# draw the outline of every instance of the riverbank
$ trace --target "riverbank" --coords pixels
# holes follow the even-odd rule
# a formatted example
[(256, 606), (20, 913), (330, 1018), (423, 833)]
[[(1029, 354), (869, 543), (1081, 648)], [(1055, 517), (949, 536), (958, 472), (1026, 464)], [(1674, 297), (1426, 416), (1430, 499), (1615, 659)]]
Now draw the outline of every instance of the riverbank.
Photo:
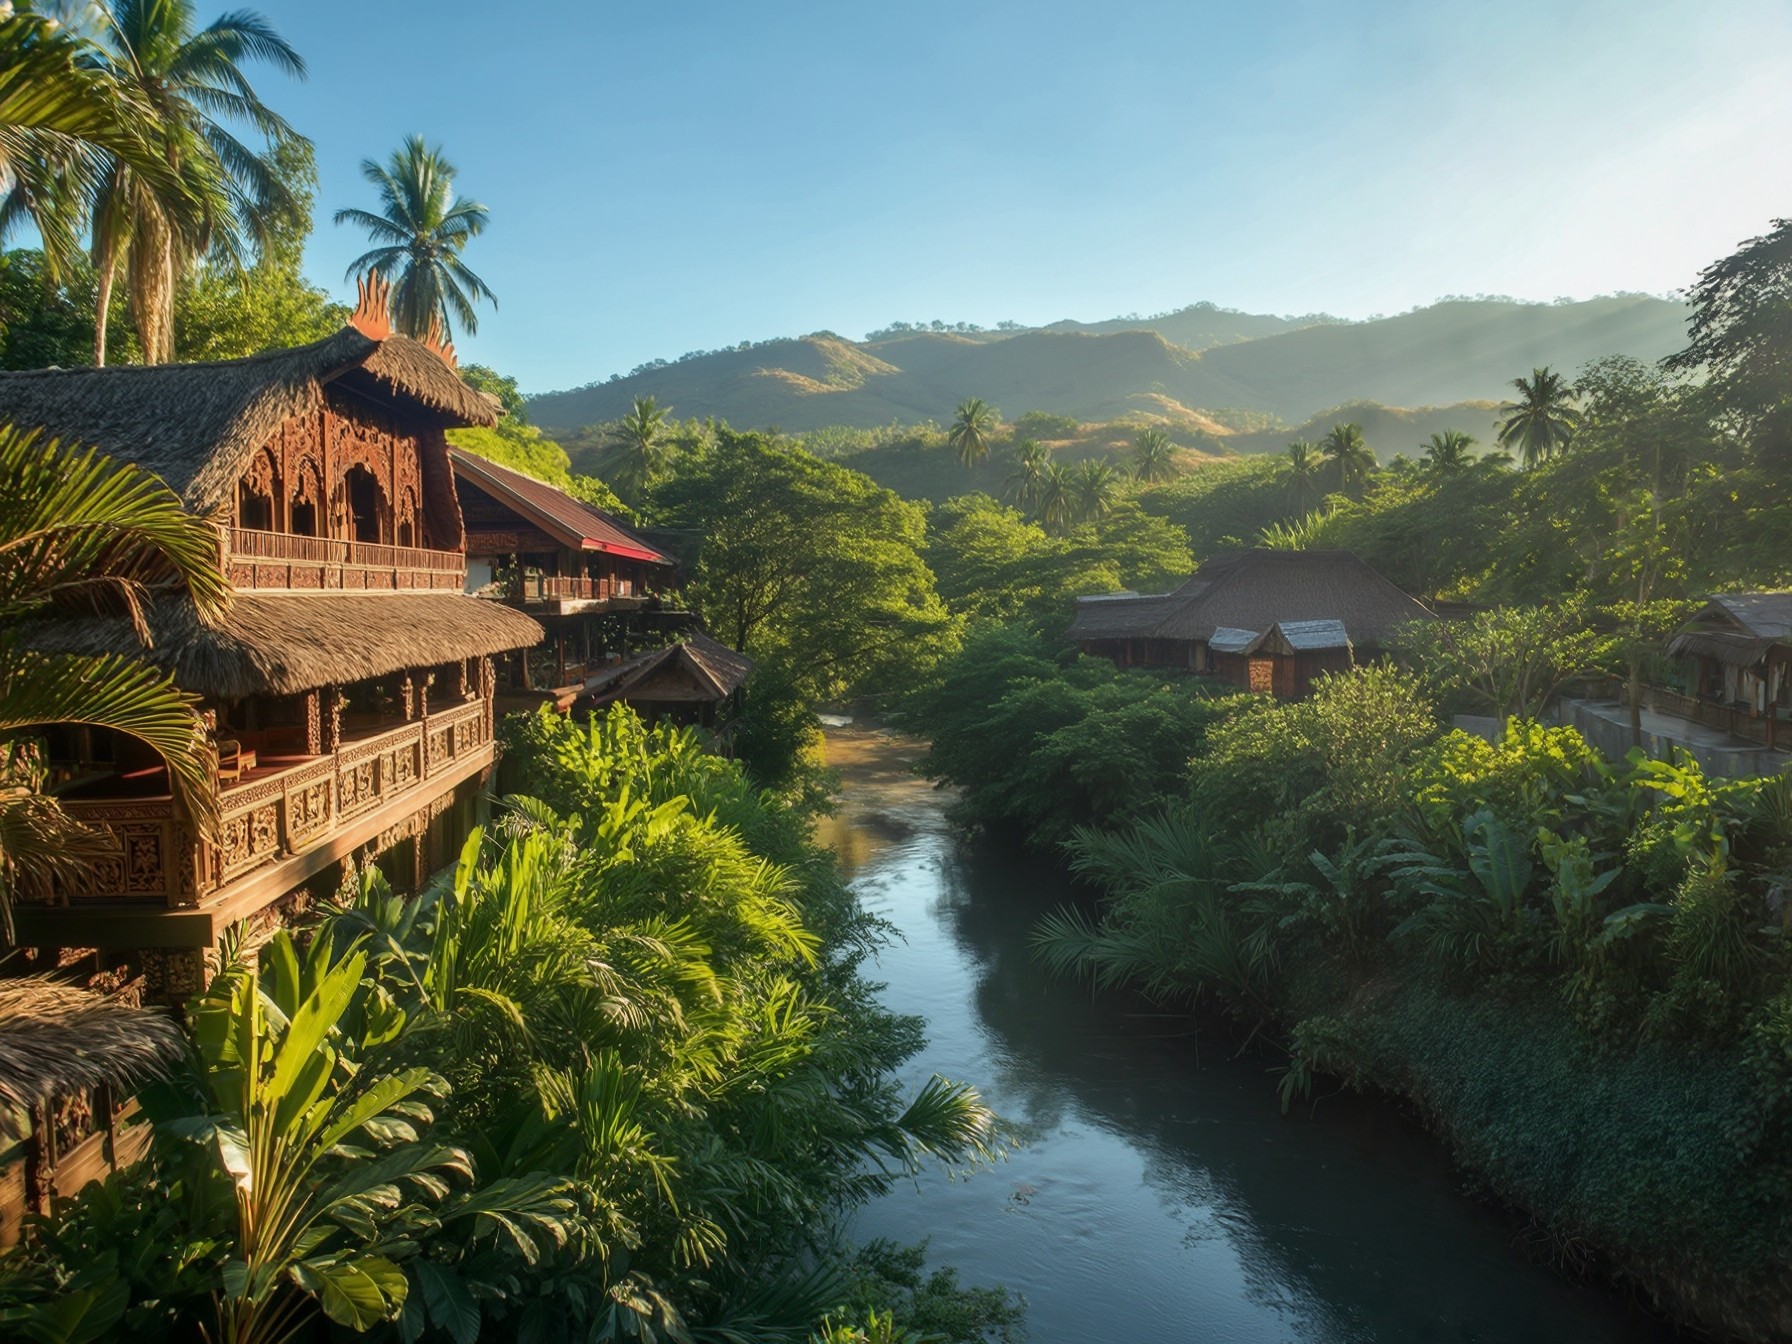
[[(1713, 780), (1687, 760), (1609, 763), (1574, 730), (1513, 720), (1497, 742), (1448, 730), (1423, 678), (1381, 664), (1320, 680), (1302, 701), (1242, 700), (1208, 684), (1055, 661), (1052, 642), (1007, 632), (971, 644), (915, 707), (914, 722), (932, 738), (926, 767), (963, 789), (955, 815), (969, 827), (1021, 825), (1044, 853), (1068, 836), (1073, 870), (1104, 892), (1099, 919), (1074, 904), (1040, 922), (1036, 949), (1056, 971), (1143, 990), (1168, 1006), (1201, 1000), (1230, 1007), (1248, 1031), (1282, 1036), (1290, 1055), (1283, 1095), (1296, 1102), (1335, 1078), (1412, 1104), (1485, 1190), (1526, 1213), (1569, 1266), (1596, 1266), (1679, 1320), (1729, 1340), (1768, 1341), (1792, 1335), (1792, 945), (1783, 928), (1781, 888), (1792, 859), (1792, 786), (1783, 780)], [(1155, 711), (1126, 734), (1115, 730), (1109, 703), (1149, 704), (1143, 693), (1201, 704), (1210, 716), (1174, 772), (1163, 768)], [(1068, 818), (1040, 785), (1069, 775), (1087, 794)], [(1142, 807), (1095, 787), (1110, 778), (1150, 782)]]
[(1000, 1282), (1027, 1295), (1032, 1344), (1118, 1344), (1138, 1338), (1145, 1316), (1163, 1337), (1241, 1344), (1475, 1341), (1479, 1344), (1666, 1344), (1680, 1337), (1613, 1290), (1563, 1277), (1537, 1259), (1526, 1225), (1496, 1205), (1467, 1197), (1446, 1152), (1403, 1110), (1374, 1095), (1329, 1095), (1314, 1112), (1283, 1118), (1266, 1062), (1184, 1012), (1155, 1010), (1129, 993), (1092, 995), (1082, 984), (1044, 977), (1026, 945), (1040, 915), (1079, 895), (1057, 863), (997, 843), (966, 843), (943, 814), (954, 795), (905, 772), (923, 749), (914, 739), (855, 728), (827, 732), (829, 763), (843, 775), (838, 811), (827, 821), (861, 902), (901, 934), (868, 970), (887, 983), (880, 997), (890, 1010), (925, 1017), (929, 1042), (908, 1068), (974, 1078), (1018, 1141), (1004, 1164), (955, 1178), (901, 1184), (854, 1219), (854, 1238), (931, 1239), (931, 1260), (960, 1267), (969, 1281)]

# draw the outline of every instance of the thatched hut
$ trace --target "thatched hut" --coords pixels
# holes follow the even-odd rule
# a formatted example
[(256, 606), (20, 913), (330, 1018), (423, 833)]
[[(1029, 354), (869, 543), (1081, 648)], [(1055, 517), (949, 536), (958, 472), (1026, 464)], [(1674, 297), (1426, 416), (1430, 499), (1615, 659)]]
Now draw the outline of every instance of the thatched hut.
[(594, 674), (585, 681), (573, 707), (598, 711), (614, 703), (627, 703), (649, 721), (669, 719), (677, 723), (713, 726), (719, 709), (742, 688), (754, 665), (751, 659), (724, 646), (700, 632), (668, 647), (645, 652)]
[(1653, 708), (1695, 720), (1771, 747), (1785, 746), (1792, 736), (1782, 724), (1792, 723), (1792, 592), (1753, 592), (1714, 595), (1669, 638), (1663, 653), (1676, 666), (1678, 689), (1654, 688)]
[(139, 1008), (45, 975), (0, 978), (0, 1248), (17, 1241), (20, 1215), (28, 1209), (46, 1213), (52, 1196), (72, 1194), (91, 1179), (129, 1164), (142, 1149), (145, 1131), (125, 1125), (132, 1088), (165, 1075), (188, 1048), (185, 1035), (171, 1016), (159, 1010)]
[(1221, 553), (1208, 561), (1181, 586), (1165, 594), (1080, 597), (1069, 637), (1088, 653), (1111, 658), (1122, 666), (1169, 667), (1219, 676), (1245, 687), (1289, 697), (1304, 695), (1316, 676), (1345, 669), (1361, 658), (1378, 656), (1391, 645), (1400, 627), (1433, 617), (1433, 613), (1348, 551), (1284, 551), (1259, 549)]

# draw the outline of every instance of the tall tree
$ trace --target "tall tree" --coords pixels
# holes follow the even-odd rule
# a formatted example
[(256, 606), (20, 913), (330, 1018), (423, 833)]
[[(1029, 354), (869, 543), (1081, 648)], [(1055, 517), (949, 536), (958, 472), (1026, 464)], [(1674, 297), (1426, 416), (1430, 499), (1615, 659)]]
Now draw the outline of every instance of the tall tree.
[(1688, 295), (1692, 308), (1687, 348), (1665, 361), (1671, 371), (1689, 373), (1703, 371), (1724, 407), (1742, 418), (1757, 446), (1770, 446), (1778, 457), (1792, 451), (1792, 326), (1787, 317), (1792, 300), (1792, 219), (1775, 219), (1771, 232), (1743, 243), (1735, 253), (1706, 267)]
[(105, 165), (93, 205), (93, 260), (99, 278), (94, 363), (104, 364), (106, 326), (115, 278), (122, 267), (127, 279), (131, 312), (146, 363), (166, 362), (174, 353), (173, 311), (177, 283), (192, 261), (206, 252), (238, 264), (247, 246), (259, 249), (304, 209), (302, 199), (289, 190), (271, 152), (257, 152), (232, 133), (232, 125), (247, 125), (271, 147), (300, 139), (287, 122), (259, 99), (243, 67), (262, 60), (295, 78), (305, 78), (305, 62), (260, 14), (234, 10), (199, 30), (192, 0), (121, 0), (103, 14), (84, 59), (152, 113), (156, 146), (179, 180), (168, 185), (143, 172), (126, 156), (113, 154)]
[(989, 443), (999, 419), (996, 411), (979, 398), (969, 398), (959, 404), (948, 438), (949, 443), (967, 468), (975, 465), (989, 455)]
[(1151, 483), (1172, 479), (1175, 475), (1176, 448), (1165, 431), (1156, 427), (1150, 427), (1141, 431), (1133, 441), (1132, 472), (1136, 480)]
[(1476, 440), (1460, 430), (1445, 430), (1431, 434), (1421, 446), (1426, 468), (1438, 473), (1450, 473), (1461, 470), (1473, 460), (1472, 449)]
[(1031, 513), (1038, 511), (1044, 474), (1051, 463), (1051, 449), (1034, 438), (1020, 440), (1014, 451), (1014, 468), (1007, 480), (1009, 496), (1024, 510)]
[(1519, 394), (1516, 400), (1502, 405), (1497, 440), (1502, 447), (1518, 450), (1524, 467), (1529, 469), (1567, 449), (1580, 423), (1580, 414), (1574, 405), (1574, 392), (1563, 377), (1545, 367), (1534, 368), (1530, 378), (1518, 377), (1512, 384)]
[(1377, 465), (1373, 451), (1367, 445), (1360, 426), (1354, 423), (1340, 423), (1334, 425), (1321, 442), (1320, 451), (1325, 460), (1332, 466), (1339, 489), (1348, 491), (1361, 486)]
[(1121, 478), (1119, 473), (1107, 460), (1092, 458), (1079, 464), (1071, 479), (1074, 515), (1077, 522), (1093, 522), (1105, 517), (1112, 508)]
[(667, 450), (667, 423), (670, 408), (661, 407), (652, 395), (635, 397), (630, 410), (617, 425), (615, 442), (620, 454), (620, 462), (613, 474), (616, 482), (636, 498), (651, 485), (664, 466)]
[(334, 223), (359, 225), (378, 245), (356, 259), (347, 269), (350, 276), (370, 274), (394, 281), (392, 299), (395, 329), (414, 337), (427, 337), (435, 325), (444, 339), (451, 335), (456, 320), (468, 334), (477, 331), (476, 299), (498, 304), (490, 288), (461, 258), (469, 241), (483, 233), (490, 215), (483, 203), (454, 197), (455, 166), (420, 136), (410, 136), (384, 165), (368, 159), (361, 163), (361, 175), (379, 190), (381, 213), (351, 207), (335, 212)]
[(209, 832), (217, 816), (212, 786), (212, 750), (193, 702), (164, 675), (128, 655), (47, 654), (23, 646), (12, 636), (21, 621), (61, 605), (92, 611), (96, 605), (120, 607), (132, 617), (140, 636), (148, 639), (142, 604), (150, 584), (183, 585), (201, 612), (215, 618), (228, 604), (229, 589), (216, 560), (216, 537), (210, 523), (187, 513), (178, 497), (149, 473), (86, 451), (43, 442), (41, 434), (0, 429), (0, 912), (9, 931), (14, 894), (43, 891), (52, 879), (68, 879), (109, 850), (103, 837), (74, 821), (44, 790), (34, 737), (46, 725), (65, 723), (108, 729), (140, 740), (164, 758), (174, 794), (203, 832)]
[(1323, 467), (1323, 459), (1318, 446), (1307, 440), (1297, 440), (1289, 445), (1287, 452), (1288, 489), (1289, 505), (1294, 513), (1304, 516), (1316, 505), (1322, 493), (1320, 483)]
[(713, 632), (734, 647), (792, 670), (800, 692), (811, 700), (894, 689), (924, 673), (956, 640), (955, 623), (940, 600), (920, 552), (927, 531), (923, 511), (862, 475), (765, 436), (721, 430), (710, 454), (680, 457), (677, 468), (655, 489), (654, 502), (663, 521), (702, 537), (689, 592)]
[(1062, 463), (1049, 462), (1040, 477), (1037, 509), (1042, 522), (1049, 533), (1061, 536), (1073, 526), (1076, 520), (1076, 492), (1072, 474)]

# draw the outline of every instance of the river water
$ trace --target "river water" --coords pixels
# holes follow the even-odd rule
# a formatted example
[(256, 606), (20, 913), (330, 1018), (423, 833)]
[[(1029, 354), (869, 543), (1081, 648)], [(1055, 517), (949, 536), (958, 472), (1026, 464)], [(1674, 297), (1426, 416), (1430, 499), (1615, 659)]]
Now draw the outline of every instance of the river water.
[(914, 746), (850, 727), (829, 731), (830, 760), (844, 775), (841, 812), (823, 826), (867, 907), (901, 931), (874, 966), (890, 1008), (926, 1018), (929, 1043), (906, 1069), (914, 1085), (933, 1073), (975, 1083), (1014, 1134), (1006, 1161), (953, 1177), (931, 1172), (865, 1207), (851, 1227), (855, 1239), (929, 1240), (929, 1262), (959, 1266), (966, 1283), (1002, 1283), (1026, 1296), (1031, 1344), (1256, 1344), (1261, 1341), (1519, 1344), (1660, 1344), (1680, 1338), (1613, 1291), (1568, 1281), (1535, 1259), (1522, 1223), (1469, 1197), (1438, 1144), (1388, 1102), (1343, 1094), (1283, 1119), (1267, 1062), (1180, 1015), (1042, 977), (1025, 946), (1034, 919), (1075, 894), (1054, 869), (1013, 850), (959, 843), (943, 820), (944, 798), (911, 774)]

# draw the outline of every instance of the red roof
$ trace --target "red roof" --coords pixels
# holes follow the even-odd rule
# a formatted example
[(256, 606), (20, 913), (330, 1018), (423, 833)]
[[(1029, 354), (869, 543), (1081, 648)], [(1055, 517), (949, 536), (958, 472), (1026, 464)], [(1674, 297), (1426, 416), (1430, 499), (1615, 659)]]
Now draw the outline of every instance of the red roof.
[(604, 552), (646, 562), (671, 565), (674, 561), (606, 513), (576, 499), (557, 488), (462, 449), (450, 447), (449, 453), (455, 476), (475, 485), (552, 535), (577, 549)]

